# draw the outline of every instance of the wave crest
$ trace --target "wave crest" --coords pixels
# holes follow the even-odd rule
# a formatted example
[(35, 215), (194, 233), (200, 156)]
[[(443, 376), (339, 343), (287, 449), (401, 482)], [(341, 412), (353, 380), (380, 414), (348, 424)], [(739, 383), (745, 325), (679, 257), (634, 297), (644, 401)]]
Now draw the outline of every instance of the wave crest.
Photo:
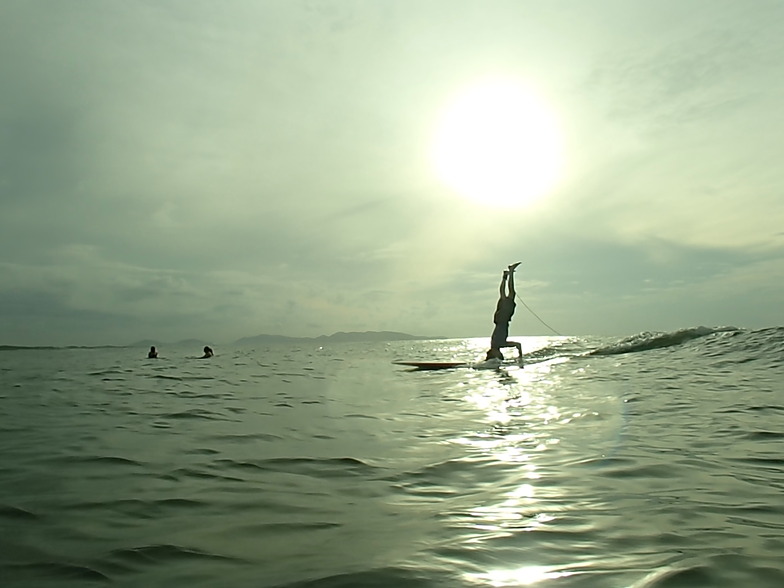
[(712, 327), (699, 326), (697, 327), (686, 328), (671, 332), (642, 332), (623, 339), (615, 343), (591, 351), (588, 355), (614, 355), (639, 352), (670, 347), (717, 333), (730, 332), (736, 332), (741, 329), (732, 326)]

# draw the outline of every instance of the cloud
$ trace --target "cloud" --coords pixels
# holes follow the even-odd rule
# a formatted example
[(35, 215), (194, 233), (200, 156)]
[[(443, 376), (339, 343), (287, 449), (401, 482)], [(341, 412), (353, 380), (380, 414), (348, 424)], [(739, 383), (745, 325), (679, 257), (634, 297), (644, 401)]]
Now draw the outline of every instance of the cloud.
[[(713, 288), (733, 293), (715, 311), (769, 324), (776, 315), (772, 303), (756, 314), (745, 309), (750, 292), (768, 292), (761, 266), (775, 276), (784, 241), (780, 231), (782, 173), (776, 159), (784, 122), (778, 113), (784, 84), (775, 74), (784, 48), (776, 25), (784, 14), (777, 3), (762, 1), (751, 10), (732, 2), (675, 4), (604, 2), (560, 8), (520, 2), (407, 4), (352, 2), (213, 3), (174, 1), (125, 3), (5, 2), (0, 23), (0, 74), (5, 82), (0, 104), (0, 295), (4, 296), (3, 334), (20, 341), (121, 342), (156, 336), (168, 341), (191, 336), (226, 341), (260, 332), (310, 336), (340, 330), (383, 329), (466, 335), (487, 334), (501, 268), (521, 258), (523, 295), (564, 331), (622, 331), (677, 319), (692, 323), (702, 316), (699, 305), (674, 314), (661, 301), (702, 297)], [(569, 176), (554, 194), (531, 209), (502, 212), (465, 202), (436, 182), (427, 152), (439, 111), (466, 83), (495, 74), (519, 76), (538, 89), (561, 115), (569, 146)], [(615, 300), (628, 310), (611, 312)]]
[(579, 191), (572, 207), (584, 210), (598, 232), (615, 232), (623, 241), (660, 238), (682, 241), (698, 247), (778, 248), (776, 220), (784, 211), (782, 201), (776, 196), (784, 178), (773, 158), (782, 122), (772, 106), (784, 96), (784, 86), (773, 73), (784, 45), (770, 27), (759, 28), (761, 17), (781, 20), (781, 12), (766, 4), (761, 14), (738, 13), (734, 8), (717, 12), (709, 26), (695, 30), (693, 26), (678, 25), (658, 42), (648, 42), (633, 52), (609, 52), (586, 77), (581, 89), (587, 98), (599, 105), (603, 114), (600, 132), (595, 125), (585, 129), (594, 135), (593, 147), (607, 155), (591, 164), (591, 153), (581, 165), (592, 169), (584, 184), (573, 186), (573, 194)]

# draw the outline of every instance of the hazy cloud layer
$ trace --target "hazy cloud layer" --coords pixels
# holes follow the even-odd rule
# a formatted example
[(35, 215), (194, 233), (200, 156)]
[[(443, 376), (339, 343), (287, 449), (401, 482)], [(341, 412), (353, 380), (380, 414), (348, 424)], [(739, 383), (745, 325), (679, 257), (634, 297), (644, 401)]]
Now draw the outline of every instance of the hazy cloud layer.
[[(746, 5), (731, 1), (457, 2), (162, 1), (148, 2), (9, 0), (0, 5), (0, 300), (0, 344), (92, 344), (195, 337), (222, 342), (263, 332), (309, 336), (341, 330), (391, 330), (461, 336), (488, 336), (501, 267), (521, 259), (520, 294), (537, 313), (563, 333), (625, 334), (706, 324), (758, 327), (779, 324), (784, 258), (784, 170), (777, 160), (784, 135), (784, 79), (779, 73), (783, 50), (784, 5), (772, 0)], [(557, 190), (531, 209), (499, 210), (466, 202), (435, 181), (428, 152), (436, 119), (455, 92), (485, 75), (517, 76), (538, 90), (560, 118), (567, 146), (566, 177)], [(548, 332), (521, 308), (511, 331), (519, 335)]]

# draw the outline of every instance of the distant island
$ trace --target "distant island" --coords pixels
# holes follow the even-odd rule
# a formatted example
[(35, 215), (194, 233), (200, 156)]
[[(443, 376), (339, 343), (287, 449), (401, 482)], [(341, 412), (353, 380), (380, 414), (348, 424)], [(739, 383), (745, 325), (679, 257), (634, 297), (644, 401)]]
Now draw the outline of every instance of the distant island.
[(0, 351), (31, 350), (59, 350), (80, 349), (84, 349), (88, 350), (93, 349), (109, 349), (107, 348), (121, 349), (129, 346), (117, 345), (78, 345), (56, 346), (23, 345), (0, 345)]
[(237, 340), (234, 344), (241, 345), (247, 345), (293, 343), (300, 343), (307, 342), (311, 343), (360, 342), (372, 342), (418, 340), (431, 340), (448, 338), (443, 336), (418, 336), (400, 332), (385, 331), (344, 332), (340, 331), (329, 335), (323, 335), (316, 337), (292, 337), (277, 335), (262, 334)]
[[(263, 334), (239, 339), (231, 344), (244, 346), (253, 345), (260, 345), (318, 343), (371, 342), (448, 339), (444, 336), (422, 336), (392, 331), (380, 331), (346, 332), (341, 331), (328, 335), (322, 335), (315, 337), (294, 337), (279, 335)], [(133, 342), (126, 347), (183, 347), (187, 346), (201, 349), (205, 345), (215, 345), (215, 342), (207, 342), (197, 339), (187, 339), (172, 343), (152, 339)]]
[[(278, 335), (263, 334), (239, 339), (231, 344), (244, 346), (253, 345), (296, 344), (359, 342), (405, 341), (414, 340), (441, 340), (450, 338), (445, 336), (421, 336), (392, 331), (341, 332), (328, 335), (323, 335), (316, 337), (293, 337)], [(216, 343), (193, 338), (181, 340), (174, 343), (151, 339), (141, 340), (125, 345), (103, 345), (81, 346), (77, 345), (55, 346), (0, 345), (0, 351), (5, 351), (31, 349), (43, 350), (72, 349), (133, 348), (165, 347), (191, 347), (199, 350), (206, 345), (216, 345)]]
[(160, 346), (164, 345), (168, 346), (185, 347), (193, 347), (201, 349), (204, 345), (208, 345), (211, 343), (196, 339), (186, 339), (175, 342), (174, 343), (148, 339), (146, 340), (137, 341), (126, 346), (127, 347), (143, 347)]

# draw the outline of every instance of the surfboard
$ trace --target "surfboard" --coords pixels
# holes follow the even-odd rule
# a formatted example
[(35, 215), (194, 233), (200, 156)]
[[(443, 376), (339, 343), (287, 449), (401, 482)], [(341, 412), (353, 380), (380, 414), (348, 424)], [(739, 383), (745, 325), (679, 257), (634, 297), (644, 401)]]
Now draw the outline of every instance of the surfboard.
[(465, 362), (433, 362), (411, 361), (393, 361), (394, 364), (411, 367), (422, 370), (434, 370), (451, 369), (459, 367), (467, 367), (470, 365)]

